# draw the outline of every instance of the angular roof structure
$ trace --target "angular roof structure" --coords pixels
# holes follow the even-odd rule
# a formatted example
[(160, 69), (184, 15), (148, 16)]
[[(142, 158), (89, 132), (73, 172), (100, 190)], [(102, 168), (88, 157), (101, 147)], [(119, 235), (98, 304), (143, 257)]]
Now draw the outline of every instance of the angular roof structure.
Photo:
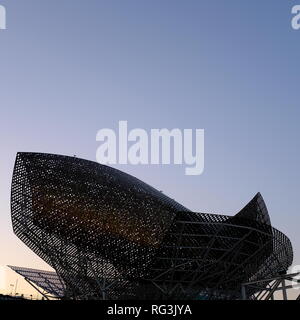
[(45, 295), (49, 294), (56, 298), (60, 298), (64, 297), (65, 293), (65, 286), (63, 282), (56, 273), (57, 272), (39, 270), (35, 269), (21, 267), (13, 266), (7, 266), (10, 268), (21, 276), (32, 285), (35, 285), (45, 291)]

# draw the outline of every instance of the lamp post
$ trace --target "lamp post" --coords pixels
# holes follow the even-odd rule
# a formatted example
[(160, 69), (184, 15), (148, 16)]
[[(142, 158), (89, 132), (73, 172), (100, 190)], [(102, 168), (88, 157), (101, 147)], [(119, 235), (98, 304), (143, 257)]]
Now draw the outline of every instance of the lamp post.
[(11, 290), (10, 295), (13, 295), (13, 292), (14, 284), (10, 284)]

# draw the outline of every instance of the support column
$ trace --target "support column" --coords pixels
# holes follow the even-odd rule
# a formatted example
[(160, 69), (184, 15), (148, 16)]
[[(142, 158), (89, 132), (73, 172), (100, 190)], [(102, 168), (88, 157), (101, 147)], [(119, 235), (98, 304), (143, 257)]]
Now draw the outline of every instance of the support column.
[(247, 300), (246, 288), (243, 284), (241, 290), (242, 297), (242, 300)]
[(287, 300), (287, 292), (285, 280), (283, 278), (282, 283), (282, 288), (283, 296), (283, 300)]

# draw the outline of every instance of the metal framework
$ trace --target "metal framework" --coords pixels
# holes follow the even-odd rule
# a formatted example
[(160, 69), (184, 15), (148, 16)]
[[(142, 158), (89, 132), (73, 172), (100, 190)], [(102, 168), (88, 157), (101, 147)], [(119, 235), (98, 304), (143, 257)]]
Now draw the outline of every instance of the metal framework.
[(33, 153), (18, 153), (13, 174), (11, 207), (13, 228), (17, 236), (37, 254), (55, 269), (65, 286), (64, 298), (72, 299), (239, 299), (241, 294), (241, 284), (267, 277), (273, 277), (286, 272), (293, 259), (292, 247), (288, 238), (279, 231), (271, 227), (268, 211), (261, 195), (257, 194), (247, 206), (234, 216), (198, 213), (192, 212), (167, 196), (141, 181), (118, 170), (89, 161), (76, 158), (56, 155)]
[[(242, 284), (242, 289), (241, 294), (243, 300), (274, 300), (277, 294), (281, 294), (281, 300), (288, 300), (288, 291), (292, 289), (299, 290), (300, 288), (300, 272), (296, 272), (298, 273), (287, 274), (279, 276), (272, 278), (268, 278), (250, 282)], [(294, 300), (300, 300), (300, 294), (298, 293)], [(255, 294), (252, 293), (255, 291)]]
[(65, 286), (62, 280), (55, 272), (51, 271), (46, 271), (28, 268), (13, 266), (7, 266), (20, 275), (24, 277), (25, 280), (47, 300), (52, 299), (59, 298), (63, 298), (65, 293)]

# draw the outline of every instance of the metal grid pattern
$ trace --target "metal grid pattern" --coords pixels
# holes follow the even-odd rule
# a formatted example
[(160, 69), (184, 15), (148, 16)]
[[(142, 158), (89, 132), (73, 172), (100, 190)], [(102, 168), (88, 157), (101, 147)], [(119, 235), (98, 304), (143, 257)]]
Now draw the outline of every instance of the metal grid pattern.
[(271, 277), (285, 272), (292, 263), (293, 257), (291, 244), (288, 238), (279, 231), (266, 224), (260, 224), (253, 220), (227, 216), (198, 213), (194, 213), (194, 220), (189, 219), (176, 221), (164, 242), (155, 264), (150, 280), (160, 289), (163, 297), (168, 298), (195, 298), (203, 295), (207, 298), (239, 299), (241, 292), (241, 283)]
[(267, 208), (265, 203), (260, 193), (258, 193), (240, 212), (236, 214), (236, 217), (253, 220), (257, 221), (257, 222), (266, 224), (271, 225), (271, 223)]
[(240, 284), (262, 276), (272, 276), (286, 270), (292, 262), (292, 248), (288, 239), (281, 233), (271, 227), (268, 213), (260, 193), (234, 217), (198, 213), (194, 213), (143, 182), (118, 170), (92, 162), (71, 157), (34, 153), (18, 153), (16, 160), (12, 185), (12, 219), (14, 231), (19, 238), (55, 269), (66, 285), (65, 297), (77, 299), (162, 298), (196, 298), (200, 293), (209, 297), (219, 296), (235, 298), (240, 290)]
[(56, 272), (50, 271), (46, 271), (28, 268), (13, 266), (9, 266), (12, 270), (25, 278), (25, 280), (36, 285), (40, 288), (45, 291), (45, 296), (48, 293), (54, 297), (62, 298), (65, 294), (65, 286), (62, 280), (57, 276)]
[(99, 284), (106, 286), (113, 283), (110, 292), (110, 297), (118, 297), (123, 291), (124, 285), (130, 289), (130, 279), (142, 277), (146, 273), (175, 217), (175, 212), (186, 209), (150, 186), (135, 178), (112, 168), (72, 157), (32, 153), (18, 153), (13, 176), (11, 205), (13, 226), (15, 234), (43, 259), (53, 267), (66, 283), (70, 295), (80, 296), (97, 295), (99, 291)]

